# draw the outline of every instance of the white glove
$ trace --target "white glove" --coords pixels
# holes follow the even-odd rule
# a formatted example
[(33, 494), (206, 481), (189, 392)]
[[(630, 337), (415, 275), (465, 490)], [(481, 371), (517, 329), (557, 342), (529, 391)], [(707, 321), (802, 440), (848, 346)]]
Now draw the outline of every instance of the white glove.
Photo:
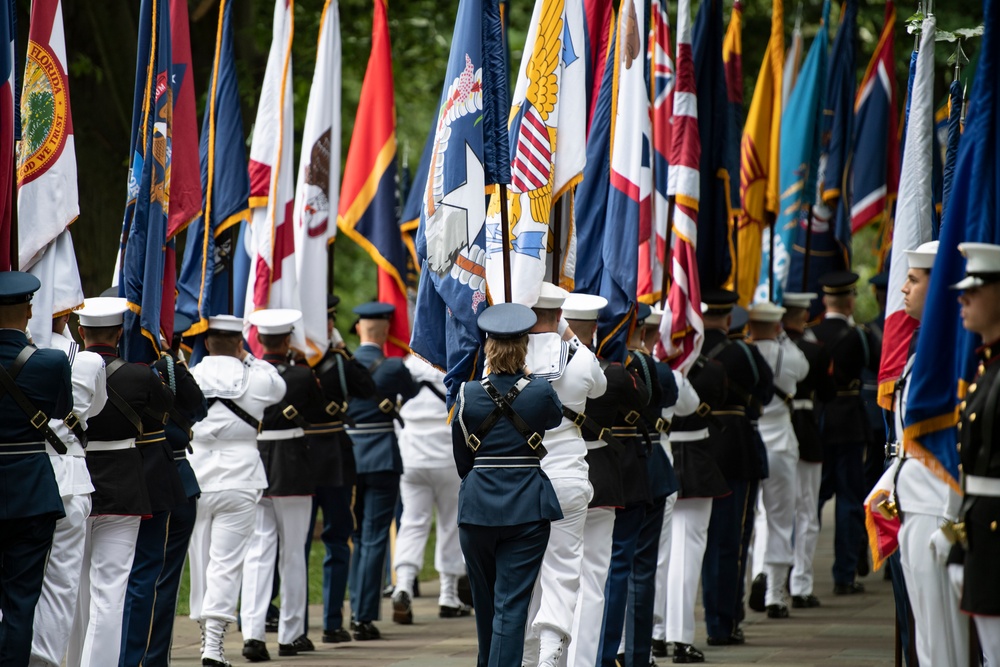
[(929, 545), (937, 563), (941, 567), (945, 566), (952, 547), (952, 544), (941, 528), (939, 528), (931, 536)]

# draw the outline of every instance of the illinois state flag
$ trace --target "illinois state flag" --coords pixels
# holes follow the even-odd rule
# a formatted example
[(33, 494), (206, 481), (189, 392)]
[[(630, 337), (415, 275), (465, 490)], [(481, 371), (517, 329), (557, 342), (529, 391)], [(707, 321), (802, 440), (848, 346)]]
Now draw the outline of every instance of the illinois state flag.
[[(250, 234), (251, 268), (247, 285), (245, 314), (264, 308), (289, 308), (301, 310), (295, 270), (293, 208), (294, 204), (292, 63), (291, 56), (293, 23), (291, 0), (276, 0), (272, 41), (261, 91), (250, 153), (249, 174), (251, 187), (249, 204), (252, 211)], [(301, 349), (305, 347), (305, 337), (299, 327), (293, 333), (293, 344)], [(255, 336), (248, 333), (247, 338), (256, 353), (260, 349)]]
[(40, 0), (32, 4), (32, 17), (21, 99), (22, 135), (17, 147), (18, 167), (18, 214), (19, 268), (40, 278), (42, 286), (33, 299), (33, 315), (29, 325), (35, 344), (47, 347), (51, 337), (51, 318), (65, 314), (82, 304), (83, 294), (73, 243), (68, 227), (79, 215), (77, 173), (66, 63), (66, 53), (61, 0)]
[[(548, 255), (554, 243), (565, 244), (564, 239), (553, 239), (550, 220), (555, 202), (581, 180), (585, 157), (585, 116), (578, 111), (586, 105), (584, 61), (577, 52), (584, 46), (583, 8), (580, 0), (536, 0), (524, 53), (524, 59), (513, 96), (509, 123), (511, 183), (509, 191), (510, 259), (512, 301), (534, 306), (545, 275)], [(487, 281), (493, 302), (506, 301), (501, 246), (501, 222), (499, 194), (495, 192), (489, 207), (487, 225)], [(571, 253), (560, 252), (562, 265), (568, 258), (575, 267), (575, 238), (568, 236)], [(560, 283), (572, 289), (572, 271), (566, 279), (560, 266)], [(572, 220), (564, 219), (563, 231), (573, 229)]]
[(378, 299), (395, 306), (386, 353), (391, 356), (402, 356), (409, 351), (409, 329), (405, 283), (407, 253), (398, 222), (396, 206), (396, 155), (395, 112), (390, 41), (385, 0), (376, 0), (373, 26), (372, 49), (362, 88), (354, 129), (346, 163), (338, 223), (339, 228), (368, 252), (378, 269)]
[(303, 131), (294, 212), (296, 274), (300, 291), (307, 359), (314, 364), (320, 360), (329, 345), (326, 308), (328, 276), (328, 245), (336, 236), (336, 225), (330, 214), (337, 210), (339, 199), (340, 171), (341, 46), (338, 2), (327, 0), (323, 9), (318, 40), (316, 63)]

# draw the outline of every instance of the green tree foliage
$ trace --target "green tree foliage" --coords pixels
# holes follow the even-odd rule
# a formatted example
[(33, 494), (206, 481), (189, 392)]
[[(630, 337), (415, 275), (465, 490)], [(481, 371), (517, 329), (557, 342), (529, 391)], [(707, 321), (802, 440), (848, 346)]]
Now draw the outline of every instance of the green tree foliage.
[[(72, 227), (87, 295), (99, 294), (111, 281), (124, 210), (139, 3), (134, 0), (63, 0), (75, 138), (79, 167), (81, 216)], [(390, 0), (389, 15), (394, 64), (399, 155), (415, 167), (438, 106), (458, 0)], [(273, 6), (272, 0), (238, 0), (234, 2), (237, 56), (245, 127), (251, 131), (271, 37)], [(372, 0), (340, 0), (343, 51), (343, 160), (346, 155), (371, 42)], [(295, 4), (295, 32), (293, 54), (296, 137), (301, 133), (312, 76), (323, 0), (298, 0)], [(189, 0), (194, 68), (193, 73), (200, 123), (215, 44), (218, 13), (218, 0)], [(337, 291), (344, 297), (343, 311), (375, 295), (375, 270), (365, 253), (344, 237), (335, 243)], [(745, 84), (744, 99), (748, 105), (769, 32), (771, 4), (766, 0), (748, 0), (744, 7), (743, 66)], [(884, 3), (860, 1), (858, 79), (877, 42), (883, 21)], [(520, 60), (533, 6), (532, 0), (509, 0), (512, 83)], [(982, 23), (981, 2), (941, 3), (936, 9), (940, 28), (952, 31)], [(905, 91), (908, 56), (914, 39), (906, 34), (904, 21), (917, 7), (899, 6), (896, 39), (898, 85)], [(804, 0), (802, 12), (807, 49), (822, 13), (820, 0)], [(943, 100), (953, 71), (946, 63), (954, 48), (942, 43), (937, 51), (939, 94)], [(18, 71), (22, 73), (29, 18), (30, 0), (18, 0), (19, 58)], [(796, 5), (786, 0), (786, 36), (790, 38)], [(871, 264), (870, 241), (859, 244), (858, 262)], [(964, 43), (965, 52), (975, 59), (976, 39)], [(670, 1), (671, 18), (676, 16), (676, 1)], [(836, 5), (831, 17), (835, 27), (839, 17)]]

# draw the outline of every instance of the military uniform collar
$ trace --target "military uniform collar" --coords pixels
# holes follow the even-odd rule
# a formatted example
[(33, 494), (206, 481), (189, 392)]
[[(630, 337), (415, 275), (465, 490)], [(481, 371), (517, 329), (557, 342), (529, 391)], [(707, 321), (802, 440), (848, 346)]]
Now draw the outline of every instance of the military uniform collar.
[(286, 362), (286, 357), (283, 355), (275, 353), (265, 353), (263, 356), (263, 360), (274, 364)]
[(18, 329), (8, 328), (0, 328), (0, 340), (9, 340), (27, 343), (28, 341), (27, 336), (24, 331)]
[(86, 347), (86, 351), (93, 352), (105, 357), (120, 357), (119, 353), (116, 347), (104, 344), (95, 344), (90, 346)]
[(983, 345), (976, 349), (977, 354), (983, 362), (983, 366), (990, 366), (991, 365), (1000, 358), (1000, 338), (991, 343)]

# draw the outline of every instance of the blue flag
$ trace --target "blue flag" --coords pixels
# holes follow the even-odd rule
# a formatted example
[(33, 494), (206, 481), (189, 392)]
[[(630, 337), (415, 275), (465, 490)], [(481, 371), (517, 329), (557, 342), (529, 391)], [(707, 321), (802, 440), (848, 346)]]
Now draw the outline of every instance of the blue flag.
[[(775, 225), (775, 250), (773, 298), (775, 303), (781, 304), (784, 290), (797, 291), (801, 285), (801, 278), (789, 273), (792, 248), (798, 229), (803, 223), (807, 224), (814, 198), (820, 147), (819, 127), (823, 108), (824, 82), (827, 68), (829, 0), (825, 0), (823, 10), (823, 19), (783, 113), (781, 125), (780, 160), (780, 186), (781, 198), (778, 218)], [(767, 301), (769, 297), (769, 271), (771, 263), (768, 246), (765, 245), (760, 278), (754, 298), (755, 302)]]
[(956, 79), (950, 85), (950, 104), (947, 135), (947, 146), (943, 177), (942, 207), (946, 211), (953, 185), (958, 149), (961, 133), (961, 116), (964, 99), (963, 89), (960, 81)]
[[(1000, 36), (1000, 1), (985, 0), (985, 28), (976, 75), (976, 86), (970, 97), (966, 126), (960, 140), (949, 202), (942, 227), (939, 250), (931, 277), (909, 390), (904, 439), (908, 454), (918, 458), (958, 492), (957, 411), (958, 396), (962, 386), (974, 377), (976, 366), (975, 350), (983, 341), (962, 327), (956, 293), (948, 288), (964, 276), (964, 261), (956, 248), (959, 242), (1000, 243), (1000, 213), (996, 193), (1000, 192)], [(942, 351), (954, 351), (954, 356), (942, 355)]]
[[(248, 199), (250, 189), (237, 77), (233, 51), (232, 0), (222, 0), (219, 13), (220, 37), (216, 46), (212, 78), (209, 82), (209, 95), (204, 113), (200, 145), (201, 176), (203, 193), (203, 214), (189, 226), (182, 265), (178, 282), (177, 309), (192, 319), (194, 324), (185, 334), (192, 335), (203, 333), (208, 327), (208, 318), (213, 315), (230, 313), (230, 279), (237, 235), (232, 233), (232, 227), (239, 224), (241, 230), (249, 216)], [(233, 281), (245, 289), (248, 273)], [(233, 298), (232, 304), (242, 311), (244, 298)]]
[(168, 0), (143, 0), (140, 9), (136, 75), (130, 147), (132, 152), (128, 183), (128, 197), (123, 224), (118, 290), (128, 302), (121, 345), (123, 358), (131, 362), (151, 363), (159, 357), (161, 327), (166, 331), (172, 331), (173, 309), (171, 301), (161, 310), (164, 292), (173, 293), (174, 285), (164, 286), (169, 197), (170, 147), (173, 98), (171, 75), (172, 62)]
[(733, 262), (729, 233), (731, 213), (728, 192), (731, 174), (727, 168), (730, 162), (730, 142), (739, 143), (740, 136), (730, 136), (730, 110), (723, 58), (722, 0), (705, 0), (700, 5), (694, 27), (692, 39), (698, 100), (698, 122), (702, 148), (700, 162), (700, 199), (698, 221), (697, 255), (700, 283), (703, 290), (722, 287), (732, 275)]

